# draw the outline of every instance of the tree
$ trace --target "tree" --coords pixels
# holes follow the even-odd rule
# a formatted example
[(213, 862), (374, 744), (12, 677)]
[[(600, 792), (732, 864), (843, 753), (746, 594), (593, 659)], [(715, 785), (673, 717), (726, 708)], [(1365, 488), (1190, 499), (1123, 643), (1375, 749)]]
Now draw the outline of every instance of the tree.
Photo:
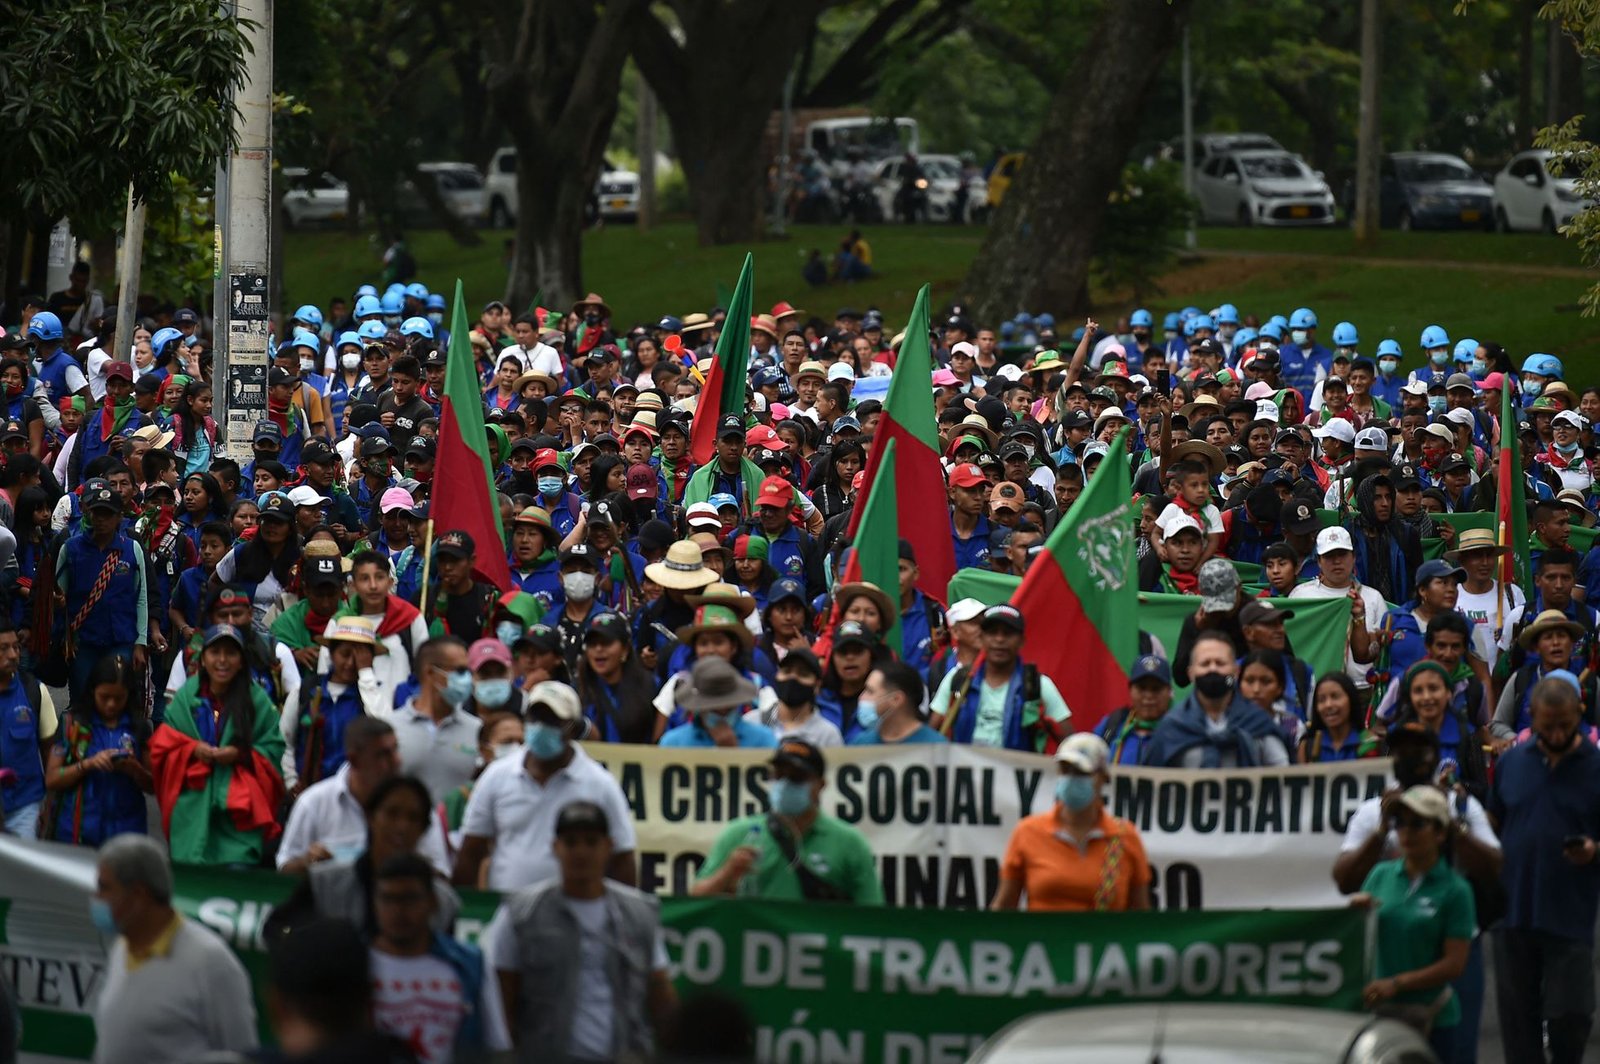
[(1170, 53), (1191, 10), (1191, 0), (1124, 0), (1106, 7), (1074, 67), (1074, 77), (1057, 90), (1043, 126), (1000, 209), (963, 287), (979, 320), (997, 320), (1023, 308), (1054, 308), (1059, 314), (1084, 307), (1091, 260), (1110, 193), (1120, 185), (1122, 166), (1132, 147), (1145, 99), (1157, 72)]
[(478, 38), (485, 55), (487, 95), (517, 151), (517, 221), (507, 299), (514, 306), (523, 306), (538, 292), (551, 305), (561, 306), (582, 296), (581, 243), (585, 206), (599, 173), (607, 137), (617, 109), (620, 80), (629, 41), (629, 21), (647, 22), (643, 0), (605, 0), (604, 4), (542, 2), (538, 0), (477, 0), (473, 7)]
[(15, 0), (7, 6), (5, 45), (0, 51), (0, 183), (7, 193), (0, 208), (0, 295), (11, 290), (5, 271), (11, 235), (27, 228), (41, 230), (66, 215), (80, 232), (111, 232), (119, 228), (130, 185), (136, 197), (156, 207), (170, 205), (173, 173), (208, 187), (218, 161), (233, 147), (231, 93), (241, 81), (246, 59), (245, 39), (231, 16), (212, 0), (166, 0), (158, 4), (108, 4), (86, 0)]

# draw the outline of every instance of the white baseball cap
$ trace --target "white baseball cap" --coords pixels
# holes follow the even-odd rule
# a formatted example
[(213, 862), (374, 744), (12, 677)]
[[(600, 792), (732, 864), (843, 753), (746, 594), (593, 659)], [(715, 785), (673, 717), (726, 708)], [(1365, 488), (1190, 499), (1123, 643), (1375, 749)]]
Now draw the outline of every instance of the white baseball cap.
[(1014, 382), (1020, 380), (1022, 375), (1022, 371), (1020, 367), (1014, 364), (1009, 363), (999, 367), (995, 374), (998, 377), (1008, 381)]
[(1186, 513), (1179, 512), (1168, 518), (1162, 529), (1163, 539), (1171, 539), (1180, 532), (1189, 529), (1193, 530), (1204, 538), (1204, 531), (1194, 517)]
[(854, 381), (857, 377), (854, 371), (848, 364), (841, 362), (836, 362), (829, 366), (827, 377), (827, 381), (846, 380)]
[(1565, 423), (1582, 432), (1588, 425), (1587, 420), (1583, 415), (1573, 410), (1565, 410), (1555, 415), (1551, 424)]
[(981, 616), (986, 608), (985, 604), (979, 600), (971, 597), (959, 600), (950, 606), (946, 613), (947, 620), (951, 623), (961, 623), (976, 619)]
[(1353, 544), (1349, 531), (1339, 525), (1321, 529), (1317, 536), (1316, 543), (1316, 552), (1319, 556), (1326, 553), (1339, 550), (1353, 550)]
[(1106, 771), (1109, 759), (1109, 750), (1105, 741), (1091, 732), (1079, 732), (1068, 737), (1058, 748), (1055, 758), (1058, 763), (1063, 763), (1083, 773), (1092, 774)]
[[(1457, 407), (1446, 411), (1442, 416), (1457, 424), (1469, 427), (1473, 426), (1474, 418), (1472, 413), (1469, 409)], [(1556, 420), (1560, 420), (1559, 414)]]
[(308, 507), (324, 505), (329, 502), (328, 498), (322, 495), (309, 485), (303, 484), (292, 489), (288, 494), (289, 502), (298, 507)]
[(565, 683), (547, 680), (536, 684), (528, 696), (528, 707), (543, 705), (552, 711), (558, 719), (565, 721), (573, 721), (581, 719), (583, 714), (579, 697), (573, 688)]
[(1261, 399), (1257, 401), (1253, 420), (1266, 420), (1276, 423), (1280, 421), (1280, 413), (1278, 405), (1270, 399)]
[(1323, 439), (1332, 438), (1347, 444), (1352, 444), (1357, 436), (1353, 424), (1345, 418), (1336, 417), (1331, 419), (1328, 423), (1312, 431), (1315, 437)]
[(1369, 427), (1356, 434), (1354, 441), (1355, 448), (1387, 452), (1389, 445), (1389, 438), (1387, 433), (1384, 429), (1377, 427)]
[(1426, 396), (1428, 391), (1428, 386), (1427, 382), (1420, 380), (1413, 380), (1402, 386), (1401, 391), (1407, 394), (1419, 396)]

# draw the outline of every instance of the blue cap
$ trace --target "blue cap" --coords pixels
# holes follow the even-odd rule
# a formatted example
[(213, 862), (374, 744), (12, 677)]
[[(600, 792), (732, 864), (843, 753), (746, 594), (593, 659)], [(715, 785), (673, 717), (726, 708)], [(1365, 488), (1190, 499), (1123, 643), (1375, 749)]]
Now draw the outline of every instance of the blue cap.
[(402, 313), (404, 308), (403, 297), (399, 292), (386, 292), (380, 301), (381, 312), (387, 315), (397, 315)]
[(1562, 377), (1563, 369), (1561, 361), (1554, 356), (1542, 353), (1536, 353), (1528, 356), (1519, 372), (1537, 374), (1541, 376), (1553, 377), (1558, 379)]
[(420, 301), (425, 301), (430, 293), (424, 284), (417, 282), (412, 282), (406, 286), (404, 293), (405, 297), (414, 298)]
[(202, 638), (203, 647), (208, 648), (219, 642), (226, 641), (231, 641), (242, 650), (244, 646), (244, 637), (237, 627), (227, 624), (215, 624), (205, 629)]
[(1130, 318), (1130, 326), (1136, 328), (1138, 327), (1153, 328), (1153, 315), (1146, 309), (1141, 308), (1134, 311)]
[(1129, 682), (1133, 683), (1146, 679), (1155, 679), (1167, 686), (1171, 686), (1171, 671), (1168, 662), (1157, 654), (1147, 654), (1137, 659), (1129, 673)]
[(402, 336), (421, 336), (430, 340), (434, 339), (433, 325), (426, 317), (412, 317), (407, 319), (400, 325), (400, 332)]
[(794, 600), (809, 606), (809, 600), (806, 594), (805, 587), (797, 580), (785, 577), (776, 580), (769, 586), (767, 594), (768, 608), (782, 601)]
[(364, 295), (357, 299), (353, 313), (354, 318), (359, 319), (378, 316), (382, 314), (382, 303), (376, 295)]
[(1359, 342), (1358, 334), (1354, 324), (1345, 320), (1335, 325), (1332, 335), (1332, 340), (1336, 346), (1356, 346)]
[(387, 326), (380, 320), (370, 320), (361, 323), (358, 328), (357, 334), (360, 339), (365, 342), (381, 341), (387, 334)]
[(682, 320), (676, 316), (672, 315), (665, 315), (659, 319), (656, 324), (656, 328), (668, 332), (676, 333), (682, 331), (683, 325)]
[(754, 374), (754, 382), (756, 387), (763, 387), (781, 385), (785, 379), (784, 371), (778, 367), (774, 366), (761, 369)]
[(1285, 327), (1276, 320), (1270, 320), (1259, 328), (1258, 335), (1270, 338), (1277, 342), (1281, 343), (1285, 336)]
[(443, 295), (436, 293), (430, 293), (425, 300), (426, 309), (430, 311), (443, 311), (447, 309), (447, 304)]
[(845, 414), (834, 420), (831, 427), (832, 432), (836, 434), (841, 431), (849, 429), (853, 429), (859, 432), (862, 427), (858, 419), (851, 415)]
[(347, 331), (342, 333), (337, 337), (336, 344), (336, 348), (341, 348), (348, 345), (361, 346), (362, 342), (358, 333), (354, 331)]
[(1392, 338), (1386, 338), (1379, 343), (1376, 353), (1378, 357), (1390, 356), (1399, 359), (1403, 357), (1403, 351), (1398, 341)]
[(293, 320), (304, 322), (313, 327), (319, 329), (323, 323), (323, 317), (321, 311), (314, 305), (307, 304), (299, 307), (293, 314)]
[(282, 443), (283, 433), (277, 423), (269, 419), (262, 419), (255, 424), (253, 435), (253, 441), (271, 440)]
[(1450, 341), (1447, 332), (1439, 325), (1429, 325), (1422, 331), (1419, 343), (1424, 350), (1450, 346)]
[(1458, 362), (1471, 362), (1475, 356), (1476, 349), (1479, 345), (1475, 339), (1469, 338), (1464, 338), (1456, 342), (1454, 349), (1454, 360)]
[(1435, 579), (1453, 576), (1459, 584), (1467, 579), (1466, 570), (1441, 559), (1434, 559), (1425, 562), (1417, 569), (1413, 585), (1418, 588)]
[(719, 509), (726, 507), (732, 507), (736, 509), (739, 507), (739, 501), (733, 494), (724, 492), (710, 495), (707, 501), (714, 508)]
[(55, 313), (47, 311), (38, 311), (30, 320), (28, 332), (29, 337), (38, 341), (60, 341), (63, 337), (63, 327), (60, 319)]
[(1216, 310), (1215, 319), (1218, 324), (1239, 324), (1239, 315), (1236, 306), (1230, 303), (1224, 303)]
[(1306, 307), (1302, 307), (1295, 310), (1290, 317), (1289, 326), (1293, 329), (1308, 329), (1317, 327), (1318, 321), (1314, 311)]

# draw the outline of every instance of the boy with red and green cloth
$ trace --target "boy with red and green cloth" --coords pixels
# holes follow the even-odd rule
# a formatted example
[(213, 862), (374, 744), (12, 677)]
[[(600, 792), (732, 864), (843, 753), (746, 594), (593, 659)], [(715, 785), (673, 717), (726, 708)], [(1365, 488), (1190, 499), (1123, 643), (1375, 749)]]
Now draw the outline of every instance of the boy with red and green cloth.
[[(272, 637), (290, 650), (300, 670), (303, 686), (315, 684), (321, 646), (319, 639), (343, 604), (344, 573), (335, 545), (323, 540), (308, 544), (300, 569), (301, 599), (277, 616), (270, 627)], [(331, 549), (332, 556), (314, 554), (313, 549)]]
[(114, 441), (124, 440), (139, 428), (150, 422), (137, 408), (132, 395), (133, 375), (131, 365), (126, 362), (114, 362), (107, 368), (106, 398), (98, 411), (86, 417), (82, 428), (78, 456), (84, 465), (96, 458), (112, 451)]

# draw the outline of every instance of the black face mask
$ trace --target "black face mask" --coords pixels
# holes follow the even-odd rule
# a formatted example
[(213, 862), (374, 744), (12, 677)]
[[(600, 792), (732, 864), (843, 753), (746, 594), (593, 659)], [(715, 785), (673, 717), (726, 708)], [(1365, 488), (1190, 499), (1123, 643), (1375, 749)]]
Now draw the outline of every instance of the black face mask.
[(772, 686), (775, 694), (779, 700), (790, 707), (797, 708), (808, 705), (814, 700), (815, 694), (813, 685), (801, 680), (789, 678), (777, 679)]
[(593, 312), (587, 312), (584, 317), (585, 323), (592, 326), (598, 324), (601, 320), (600, 314)]
[(1393, 759), (1393, 771), (1397, 782), (1403, 789), (1431, 782), (1436, 768), (1436, 758), (1431, 750), (1414, 751), (1404, 750), (1396, 753)]
[(1194, 688), (1203, 697), (1210, 699), (1220, 699), (1227, 696), (1232, 690), (1234, 686), (1234, 677), (1219, 673), (1206, 673), (1194, 677)]

